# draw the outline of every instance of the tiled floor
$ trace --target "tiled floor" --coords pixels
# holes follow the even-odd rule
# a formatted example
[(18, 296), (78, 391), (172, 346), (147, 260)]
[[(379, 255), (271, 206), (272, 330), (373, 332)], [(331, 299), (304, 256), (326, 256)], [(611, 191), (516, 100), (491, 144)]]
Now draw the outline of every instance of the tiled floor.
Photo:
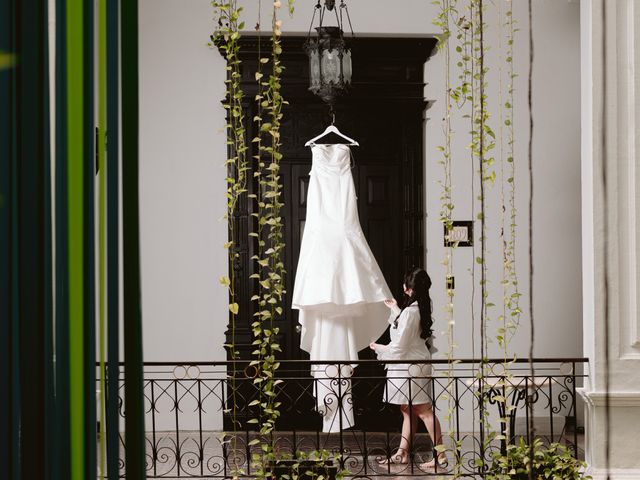
[[(219, 432), (201, 432), (181, 431), (177, 432), (159, 432), (147, 436), (147, 446), (148, 478), (230, 478), (233, 474), (229, 469), (230, 461), (224, 462), (225, 457), (230, 460), (232, 451), (238, 451), (237, 461), (246, 472), (247, 464), (247, 443), (254, 436), (243, 434), (239, 435), (234, 446), (233, 437)], [(389, 445), (393, 448), (399, 443), (398, 434), (392, 434), (369, 432), (344, 432), (341, 439), (337, 434), (296, 433), (295, 439), (291, 433), (280, 434), (275, 442), (280, 452), (291, 452), (294, 443), (298, 450), (311, 451), (321, 448), (331, 451), (345, 451), (345, 467), (356, 474), (356, 478), (383, 478), (387, 480), (406, 480), (418, 478), (451, 478), (451, 474), (447, 475), (427, 474), (417, 467), (418, 463), (430, 460), (431, 448), (427, 435), (419, 434), (416, 443), (416, 451), (413, 464), (384, 466), (378, 465), (378, 460), (386, 458), (389, 453)], [(584, 434), (578, 436), (578, 451), (580, 459), (584, 457)], [(467, 445), (463, 445), (463, 452), (471, 452), (472, 440)], [(154, 461), (151, 445), (156, 445)], [(257, 445), (249, 449), (250, 453), (257, 451)], [(367, 451), (367, 459), (363, 459), (363, 451)], [(120, 453), (124, 458), (124, 450)]]

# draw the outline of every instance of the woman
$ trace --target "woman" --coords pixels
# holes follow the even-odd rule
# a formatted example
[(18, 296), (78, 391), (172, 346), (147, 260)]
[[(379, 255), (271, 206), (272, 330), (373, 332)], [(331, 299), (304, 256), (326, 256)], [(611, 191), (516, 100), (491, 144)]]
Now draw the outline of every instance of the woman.
[[(432, 357), (429, 348), (432, 343), (432, 308), (429, 292), (431, 281), (427, 273), (421, 267), (405, 274), (403, 288), (406, 297), (401, 310), (395, 300), (386, 300), (385, 305), (392, 311), (389, 318), (391, 342), (387, 345), (371, 343), (370, 348), (375, 351), (379, 360), (428, 360)], [(440, 424), (433, 411), (430, 384), (427, 378), (431, 373), (430, 365), (404, 364), (387, 364), (387, 380), (384, 398), (386, 402), (399, 405), (403, 415), (402, 438), (398, 449), (389, 460), (382, 460), (380, 464), (397, 463), (408, 463), (410, 449), (418, 419), (423, 421), (435, 446), (443, 445)], [(442, 472), (449, 463), (443, 450), (431, 461), (418, 465), (422, 469), (435, 472)]]

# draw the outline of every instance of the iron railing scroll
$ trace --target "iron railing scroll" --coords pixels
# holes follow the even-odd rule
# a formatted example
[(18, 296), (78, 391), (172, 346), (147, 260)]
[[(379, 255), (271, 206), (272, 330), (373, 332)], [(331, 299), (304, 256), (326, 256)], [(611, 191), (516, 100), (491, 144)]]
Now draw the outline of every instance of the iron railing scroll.
[[(427, 378), (435, 413), (443, 420), (449, 407), (445, 395), (453, 395), (454, 437), (444, 436), (450, 465), (459, 461), (462, 477), (481, 478), (484, 472), (479, 468), (481, 452), (486, 463), (493, 451), (505, 451), (507, 444), (531, 437), (528, 414), (529, 401), (534, 403), (536, 437), (547, 443), (556, 442), (566, 444), (575, 457), (579, 456), (576, 388), (582, 384), (585, 358), (556, 358), (552, 359), (535, 359), (536, 377), (531, 379), (527, 360), (517, 361), (510, 366), (509, 372), (503, 372), (504, 359), (490, 360), (481, 387), (477, 372), (480, 365), (477, 360), (463, 359), (457, 361), (453, 376), (446, 377), (447, 359), (413, 362), (411, 369), (432, 373)], [(235, 383), (230, 381), (231, 362), (196, 362), (180, 364), (149, 362), (144, 365), (146, 468), (147, 478), (230, 478), (234, 465), (240, 464), (247, 478), (252, 477), (251, 454), (261, 446), (249, 444), (257, 435), (255, 425), (247, 422), (257, 414), (250, 405), (257, 395), (249, 362), (236, 361)], [(431, 474), (419, 466), (433, 457), (433, 446), (425, 430), (418, 426), (407, 464), (384, 463), (400, 444), (401, 415), (398, 407), (384, 402), (386, 376), (368, 375), (350, 375), (350, 382), (344, 382), (340, 375), (345, 367), (376, 372), (365, 367), (376, 360), (363, 360), (356, 362), (334, 362), (328, 366), (323, 362), (296, 361), (281, 370), (278, 397), (282, 414), (276, 433), (276, 451), (284, 456), (299, 452), (328, 451), (334, 455), (339, 469), (358, 479), (389, 477), (421, 477)], [(352, 409), (355, 425), (335, 433), (322, 433), (322, 411)], [(486, 449), (481, 445), (478, 425), (472, 425), (482, 405), (489, 411), (488, 422), (499, 434), (497, 440)], [(230, 398), (235, 398), (237, 411), (241, 413), (234, 433), (229, 427)], [(319, 405), (314, 393), (315, 382), (323, 382), (323, 388), (331, 388), (333, 394), (324, 396), (325, 405)], [(124, 375), (121, 367), (119, 402), (121, 430), (124, 425)], [(126, 470), (124, 436), (121, 431), (120, 476), (124, 479)], [(308, 374), (313, 366), (326, 368), (326, 378)], [(456, 460), (454, 446), (446, 444), (455, 440), (461, 446)], [(437, 476), (453, 475), (451, 466), (448, 471)], [(339, 414), (333, 417), (341, 423), (343, 416)]]

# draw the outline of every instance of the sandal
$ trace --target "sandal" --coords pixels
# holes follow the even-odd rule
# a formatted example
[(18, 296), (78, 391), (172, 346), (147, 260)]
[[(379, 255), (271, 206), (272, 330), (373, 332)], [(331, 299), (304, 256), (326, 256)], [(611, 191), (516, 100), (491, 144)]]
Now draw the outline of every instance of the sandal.
[(408, 456), (406, 450), (402, 448), (398, 448), (395, 454), (392, 455), (388, 458), (383, 459), (378, 461), (377, 464), (383, 466), (391, 464), (408, 464)]
[(438, 455), (437, 460), (435, 458), (423, 463), (418, 465), (420, 469), (426, 472), (433, 473), (446, 473), (448, 465), (448, 459), (445, 453)]

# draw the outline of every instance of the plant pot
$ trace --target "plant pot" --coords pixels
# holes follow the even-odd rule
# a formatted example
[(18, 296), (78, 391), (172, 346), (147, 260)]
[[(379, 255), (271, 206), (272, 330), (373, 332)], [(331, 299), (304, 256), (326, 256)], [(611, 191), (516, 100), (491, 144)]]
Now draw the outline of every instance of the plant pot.
[(330, 460), (281, 460), (269, 465), (269, 470), (275, 474), (275, 478), (279, 479), (286, 475), (292, 480), (296, 478), (300, 480), (307, 480), (316, 479), (320, 474), (327, 480), (335, 480), (338, 472), (338, 467)]

